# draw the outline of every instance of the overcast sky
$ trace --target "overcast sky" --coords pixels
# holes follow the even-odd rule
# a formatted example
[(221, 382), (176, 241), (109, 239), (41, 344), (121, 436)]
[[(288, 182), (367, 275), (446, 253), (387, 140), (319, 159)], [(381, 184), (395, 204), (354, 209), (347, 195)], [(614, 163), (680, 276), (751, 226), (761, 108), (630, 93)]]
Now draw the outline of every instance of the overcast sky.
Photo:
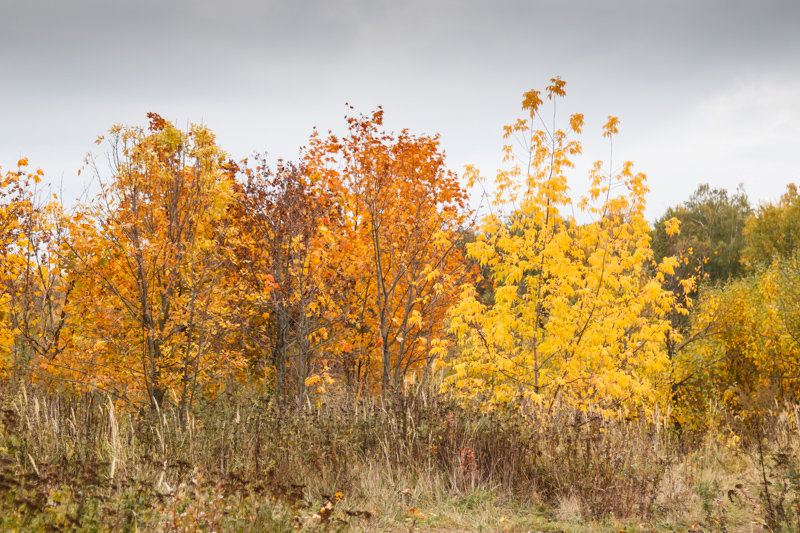
[[(629, 159), (650, 178), (650, 218), (687, 198), (700, 182), (731, 189), (742, 183), (753, 202), (776, 199), (790, 181), (800, 180), (800, 1), (633, 0), (629, 1), (477, 0), (284, 0), (0, 0), (0, 165), (8, 169), (23, 155), (74, 196), (82, 187), (77, 172), (94, 139), (115, 123), (144, 124), (147, 111), (154, 111), (180, 125), (200, 121), (212, 127), (220, 145), (236, 159), (264, 150), (274, 157), (293, 159), (313, 128), (342, 130), (346, 101), (365, 113), (382, 104), (389, 128), (439, 134), (451, 168), (461, 171), (470, 162), (491, 177), (499, 166), (502, 126), (518, 116), (523, 91), (542, 87), (556, 74), (568, 82), (564, 112), (585, 112), (587, 161), (604, 158), (608, 150), (599, 142), (601, 126), (609, 113), (621, 117), (621, 134), (615, 142), (615, 157)], [(572, 185), (578, 191), (584, 186), (588, 161)]]

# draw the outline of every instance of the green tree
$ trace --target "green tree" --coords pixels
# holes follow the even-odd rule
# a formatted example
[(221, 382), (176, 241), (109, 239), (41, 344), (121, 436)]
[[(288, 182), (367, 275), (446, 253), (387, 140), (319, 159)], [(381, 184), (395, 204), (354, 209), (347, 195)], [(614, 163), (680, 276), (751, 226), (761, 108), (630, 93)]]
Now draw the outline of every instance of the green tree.
[[(676, 270), (678, 279), (694, 276), (711, 281), (724, 280), (742, 274), (741, 258), (744, 245), (743, 231), (747, 220), (752, 212), (747, 196), (740, 186), (733, 195), (724, 189), (714, 188), (702, 183), (684, 204), (669, 208), (654, 224), (652, 247), (657, 260), (673, 256), (680, 258), (680, 265)], [(674, 218), (680, 222), (680, 234), (669, 236), (666, 223)]]

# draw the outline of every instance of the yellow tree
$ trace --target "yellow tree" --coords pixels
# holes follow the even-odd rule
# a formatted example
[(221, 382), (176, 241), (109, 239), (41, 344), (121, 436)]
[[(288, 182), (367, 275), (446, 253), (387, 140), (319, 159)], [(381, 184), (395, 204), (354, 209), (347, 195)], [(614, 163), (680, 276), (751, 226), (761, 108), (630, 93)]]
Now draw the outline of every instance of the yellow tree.
[(752, 268), (770, 265), (775, 257), (788, 258), (800, 247), (800, 197), (796, 184), (789, 184), (778, 202), (761, 205), (753, 216), (749, 218), (744, 229), (745, 245), (742, 255), (743, 264)]
[(338, 274), (349, 286), (347, 293), (336, 296), (348, 326), (338, 347), (337, 358), (345, 372), (363, 387), (379, 386), (383, 394), (395, 390), (408, 377), (429, 371), (448, 340), (443, 326), (446, 311), (456, 297), (458, 284), (469, 272), (459, 247), (459, 230), (466, 218), (466, 193), (455, 174), (447, 170), (437, 137), (411, 135), (406, 129), (395, 135), (383, 130), (383, 112), (379, 109), (371, 115), (347, 118), (348, 134), (343, 137), (314, 135), (304, 160), (311, 179), (324, 181), (334, 195), (336, 215), (321, 236), (328, 241), (322, 262), (340, 265)]
[(679, 417), (695, 425), (707, 424), (712, 413), (704, 408), (710, 405), (722, 405), (733, 412), (755, 407), (755, 413), (776, 401), (795, 401), (800, 393), (800, 282), (800, 258), (796, 241), (800, 203), (796, 187), (791, 183), (778, 202), (763, 204), (746, 223), (743, 262), (750, 269), (746, 276), (733, 279), (722, 285), (706, 287), (700, 297), (686, 334), (687, 340), (694, 340), (675, 358), (676, 396)]
[[(669, 380), (669, 363), (663, 343), (670, 326), (667, 313), (676, 305), (674, 295), (663, 287), (665, 274), (671, 274), (677, 261), (669, 257), (656, 266), (650, 246), (650, 231), (644, 216), (646, 186), (644, 174), (634, 173), (630, 162), (624, 162), (616, 173), (612, 161), (595, 163), (589, 173), (590, 192), (576, 203), (570, 196), (566, 177), (582, 147), (577, 137), (583, 129), (583, 115), (573, 114), (565, 130), (556, 123), (556, 101), (565, 95), (565, 82), (555, 77), (543, 95), (553, 103), (552, 119), (546, 124), (540, 110), (544, 103), (540, 91), (525, 92), (522, 108), (526, 115), (505, 129), (505, 158), (511, 167), (496, 176), (493, 213), (485, 217), (477, 241), (468, 246), (469, 256), (483, 265), (493, 289), (493, 302), (480, 302), (473, 284), (464, 285), (460, 302), (450, 312), (452, 332), (459, 338), (459, 347), (451, 362), (448, 386), (469, 397), (478, 397), (492, 405), (526, 401), (547, 408), (558, 402), (584, 408), (591, 406), (608, 411), (622, 407), (636, 408), (664, 400)], [(610, 143), (617, 132), (618, 120), (610, 116), (602, 131)], [(515, 151), (512, 140), (520, 144), (522, 152)]]
[(697, 423), (707, 422), (701, 417), (707, 413), (701, 408), (714, 401), (733, 410), (739, 410), (756, 398), (767, 401), (755, 408), (766, 408), (775, 401), (797, 401), (800, 394), (800, 256), (795, 253), (786, 258), (777, 256), (770, 267), (762, 266), (750, 274), (719, 287), (709, 288), (699, 301), (693, 320), (695, 324), (713, 323), (713, 330), (682, 355), (681, 366), (687, 377), (683, 403), (690, 403)]
[(109, 143), (113, 174), (92, 203), (80, 207), (71, 220), (64, 261), (75, 279), (75, 298), (70, 306), (72, 332), (70, 353), (55, 362), (70, 379), (111, 391), (134, 402), (147, 402), (154, 406), (173, 400), (184, 410), (189, 409), (198, 390), (214, 389), (227, 377), (238, 373), (243, 364), (239, 353), (226, 340), (230, 326), (232, 281), (224, 266), (230, 263), (230, 243), (236, 240), (236, 232), (227, 215), (233, 193), (234, 170), (206, 127), (194, 126), (183, 132), (157, 115), (149, 114), (149, 129), (117, 126), (110, 131)]

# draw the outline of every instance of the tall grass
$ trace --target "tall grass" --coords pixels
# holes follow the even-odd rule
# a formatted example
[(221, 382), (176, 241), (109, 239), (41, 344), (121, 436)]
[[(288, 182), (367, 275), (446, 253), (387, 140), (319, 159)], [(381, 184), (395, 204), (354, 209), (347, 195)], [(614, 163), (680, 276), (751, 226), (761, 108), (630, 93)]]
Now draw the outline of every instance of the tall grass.
[[(737, 513), (776, 530), (797, 518), (797, 424), (800, 412), (783, 410), (768, 434), (762, 431), (760, 457), (751, 453), (756, 447), (733, 449), (717, 435), (690, 439), (675, 432), (666, 415), (634, 420), (610, 419), (561, 407), (545, 418), (533, 412), (484, 412), (468, 409), (432, 391), (386, 401), (331, 395), (301, 411), (245, 388), (232, 388), (214, 400), (202, 402), (187, 419), (174, 409), (141, 412), (125, 410), (104, 396), (56, 394), (30, 387), (2, 392), (2, 430), (0, 437), (0, 488), (4, 527), (190, 531), (202, 526), (217, 530), (288, 530), (319, 527), (393, 528), (418, 523), (420, 508), (465, 528), (464, 519), (489, 520), (502, 509), (544, 514), (556, 519), (590, 521), (631, 518), (653, 524), (669, 520), (720, 525)], [(725, 462), (736, 465), (726, 477), (717, 475)]]

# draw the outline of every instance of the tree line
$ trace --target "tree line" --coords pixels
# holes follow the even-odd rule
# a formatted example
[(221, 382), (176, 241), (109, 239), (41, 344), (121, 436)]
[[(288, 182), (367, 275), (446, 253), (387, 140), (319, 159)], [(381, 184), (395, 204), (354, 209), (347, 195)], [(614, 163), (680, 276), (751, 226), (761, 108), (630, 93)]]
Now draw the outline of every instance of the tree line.
[[(598, 161), (588, 170), (589, 190), (577, 198), (566, 184), (582, 148), (584, 117), (576, 112), (562, 121), (555, 107), (565, 96), (565, 82), (555, 77), (544, 90), (524, 93), (521, 117), (505, 128), (505, 167), (490, 181), (469, 166), (463, 179), (447, 167), (438, 137), (385, 131), (381, 108), (367, 115), (348, 113), (345, 135), (313, 133), (297, 161), (270, 165), (264, 155), (234, 162), (217, 144), (209, 127), (193, 125), (183, 131), (153, 112), (146, 127), (115, 126), (98, 143), (110, 163), (107, 169), (90, 156), (84, 169), (100, 184), (96, 195), (69, 209), (39, 193), (43, 172), (32, 170), (26, 158), (0, 174), (0, 374), (9, 382), (34, 381), (55, 389), (98, 391), (133, 407), (174, 405), (187, 414), (195, 403), (239, 382), (253, 384), (264, 394), (301, 407), (331, 391), (387, 397), (431, 386), (488, 409), (533, 406), (544, 413), (559, 405), (623, 416), (669, 408), (680, 423), (705, 423), (710, 404), (741, 410), (756, 394), (782, 400), (796, 400), (800, 358), (800, 265), (796, 251), (800, 203), (793, 184), (778, 202), (753, 209), (745, 194), (703, 186), (652, 224), (645, 217), (647, 178), (628, 162)], [(481, 189), (489, 201), (477, 213), (469, 208), (470, 194)], [(612, 144), (620, 122), (611, 116), (600, 133)]]

